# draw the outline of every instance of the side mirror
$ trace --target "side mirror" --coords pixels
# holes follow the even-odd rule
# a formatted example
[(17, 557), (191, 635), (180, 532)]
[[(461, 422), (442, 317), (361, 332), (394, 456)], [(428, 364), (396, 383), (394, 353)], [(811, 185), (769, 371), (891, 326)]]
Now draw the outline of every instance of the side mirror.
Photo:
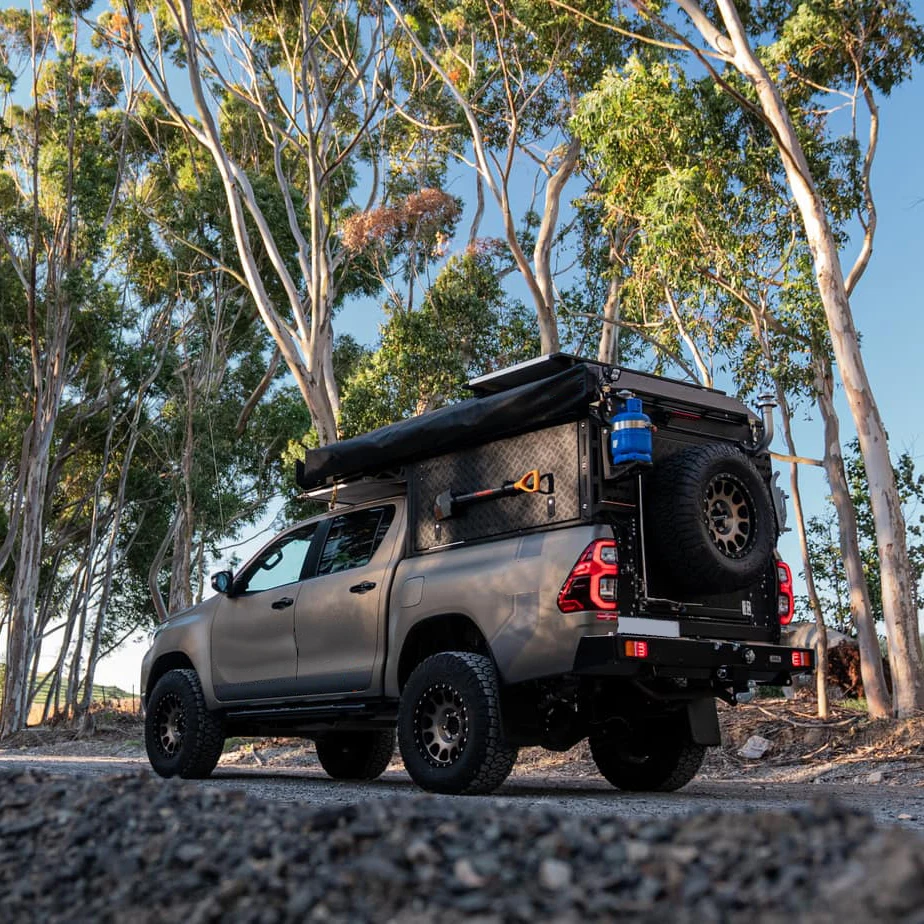
[(211, 578), (211, 585), (218, 593), (225, 594), (229, 594), (233, 584), (233, 573), (227, 569), (214, 574)]

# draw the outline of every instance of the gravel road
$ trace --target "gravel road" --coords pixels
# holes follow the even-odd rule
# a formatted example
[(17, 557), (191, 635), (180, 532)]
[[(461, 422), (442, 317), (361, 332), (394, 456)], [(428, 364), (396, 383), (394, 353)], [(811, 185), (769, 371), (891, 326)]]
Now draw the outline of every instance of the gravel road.
[[(696, 780), (679, 792), (667, 794), (634, 794), (617, 792), (602, 780), (538, 774), (512, 778), (493, 796), (465, 797), (460, 800), (472, 805), (535, 809), (558, 809), (577, 816), (613, 815), (625, 818), (657, 817), (662, 818), (712, 811), (776, 811), (803, 807), (817, 798), (834, 799), (843, 804), (871, 815), (876, 821), (924, 831), (924, 785), (753, 783)], [(250, 768), (233, 765), (219, 766), (211, 779), (196, 785), (210, 788), (243, 790), (257, 798), (308, 805), (363, 803), (373, 800), (414, 799), (421, 791), (401, 772), (389, 771), (376, 782), (359, 784), (334, 782), (315, 769)], [(103, 757), (67, 757), (40, 755), (22, 755), (10, 750), (0, 755), (0, 772), (33, 769), (84, 777), (143, 771), (157, 781), (146, 760)], [(459, 802), (460, 797), (433, 796), (437, 802)]]

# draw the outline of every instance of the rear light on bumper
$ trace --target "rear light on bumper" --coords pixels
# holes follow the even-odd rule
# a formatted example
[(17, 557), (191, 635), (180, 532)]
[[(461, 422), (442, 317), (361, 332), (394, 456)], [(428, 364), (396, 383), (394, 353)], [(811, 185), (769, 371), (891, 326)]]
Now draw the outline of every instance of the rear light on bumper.
[(616, 541), (610, 539), (598, 539), (587, 546), (567, 577), (558, 596), (558, 606), (561, 612), (600, 611), (612, 613), (617, 610), (617, 586), (618, 570)]
[(687, 638), (621, 635), (617, 632), (604, 635), (588, 635), (581, 638), (575, 655), (573, 673), (595, 676), (654, 677), (685, 677), (692, 680), (713, 684), (715, 688), (745, 690), (751, 681), (761, 684), (788, 685), (793, 675), (812, 672), (815, 664), (814, 653), (811, 649), (794, 649), (787, 646)]
[(785, 563), (779, 560), (776, 564), (778, 585), (777, 611), (780, 625), (787, 625), (792, 621), (794, 612), (794, 599), (791, 568)]

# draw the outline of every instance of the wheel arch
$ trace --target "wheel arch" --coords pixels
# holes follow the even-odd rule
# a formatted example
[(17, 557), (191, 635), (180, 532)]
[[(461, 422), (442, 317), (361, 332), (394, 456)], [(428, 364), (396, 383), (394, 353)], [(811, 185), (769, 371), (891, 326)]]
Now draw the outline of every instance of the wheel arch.
[(485, 655), (494, 660), (486, 638), (479, 627), (470, 617), (460, 613), (446, 613), (429, 617), (413, 626), (404, 639), (398, 662), (397, 674), (398, 690), (402, 690), (415, 667), (429, 656), (446, 651), (467, 651)]
[(150, 698), (151, 694), (160, 678), (170, 671), (176, 669), (191, 669), (199, 673), (195, 665), (186, 653), (181, 651), (172, 651), (160, 655), (152, 666), (147, 681), (146, 687), (143, 692), (146, 700)]

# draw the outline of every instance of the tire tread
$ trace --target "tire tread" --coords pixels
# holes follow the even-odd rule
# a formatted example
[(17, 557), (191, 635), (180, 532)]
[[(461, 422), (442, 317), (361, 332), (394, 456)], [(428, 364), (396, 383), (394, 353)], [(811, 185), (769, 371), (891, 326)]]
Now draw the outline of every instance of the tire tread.
[(621, 759), (616, 743), (604, 737), (592, 736), (589, 741), (592, 758), (601, 774), (615, 788), (626, 791), (671, 792), (681, 789), (695, 778), (703, 762), (707, 748), (692, 742), (679, 742), (675, 756), (666, 766), (643, 769), (645, 765), (628, 765)]
[[(771, 559), (775, 542), (775, 516), (768, 489), (751, 461), (737, 448), (724, 442), (689, 447), (658, 462), (648, 485), (646, 503), (652, 527), (652, 544), (658, 558), (677, 586), (685, 590), (706, 593), (737, 590), (757, 580)], [(747, 485), (755, 506), (755, 545), (751, 561), (747, 563), (731, 563), (709, 544), (702, 521), (702, 471), (714, 464), (731, 461), (742, 467), (739, 474), (752, 482)]]

